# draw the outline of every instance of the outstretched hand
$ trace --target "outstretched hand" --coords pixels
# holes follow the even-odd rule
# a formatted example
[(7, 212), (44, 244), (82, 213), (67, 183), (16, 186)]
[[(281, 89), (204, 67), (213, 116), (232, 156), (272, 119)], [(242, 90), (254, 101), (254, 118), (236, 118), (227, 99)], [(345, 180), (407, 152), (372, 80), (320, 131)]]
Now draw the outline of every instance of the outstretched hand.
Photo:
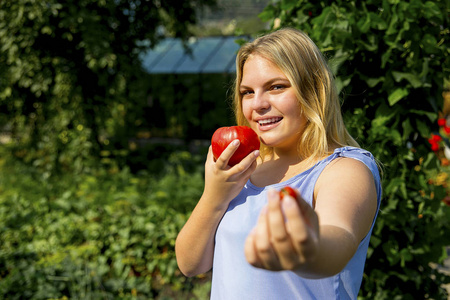
[(267, 195), (268, 199), (268, 204), (262, 209), (256, 226), (247, 237), (244, 250), (247, 261), (252, 265), (256, 267), (274, 271), (283, 270), (298, 270), (314, 261), (319, 251), (319, 225), (317, 215), (311, 206), (307, 203), (299, 196), (295, 199), (290, 196), (285, 196), (281, 202), (279, 192), (273, 189), (268, 191)]

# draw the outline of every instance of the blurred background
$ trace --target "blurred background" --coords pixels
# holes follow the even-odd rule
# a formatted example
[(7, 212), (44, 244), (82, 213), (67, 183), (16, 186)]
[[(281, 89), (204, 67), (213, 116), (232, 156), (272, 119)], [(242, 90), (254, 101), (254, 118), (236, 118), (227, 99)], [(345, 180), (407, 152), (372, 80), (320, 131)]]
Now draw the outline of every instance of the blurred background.
[(230, 90), (235, 77), (234, 59), (239, 46), (261, 34), (286, 26), (298, 28), (307, 33), (324, 53), (336, 77), (344, 118), (351, 134), (381, 162), (383, 177), (383, 200), (372, 238), (359, 299), (447, 299), (450, 280), (449, 262), (450, 194), (450, 122), (449, 1), (365, 1), (360, 3), (344, 1), (262, 0), (192, 0), (188, 1), (102, 0), (2, 0), (0, 4), (0, 299), (209, 299), (211, 273), (187, 279), (177, 269), (174, 251), (175, 238), (201, 195), (204, 181), (203, 165), (212, 134), (218, 127), (234, 125)]

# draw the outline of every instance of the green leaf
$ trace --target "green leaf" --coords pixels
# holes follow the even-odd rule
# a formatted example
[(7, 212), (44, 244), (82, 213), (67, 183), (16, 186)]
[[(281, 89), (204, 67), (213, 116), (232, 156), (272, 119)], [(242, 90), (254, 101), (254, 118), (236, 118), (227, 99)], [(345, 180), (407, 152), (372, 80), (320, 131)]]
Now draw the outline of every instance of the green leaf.
[(395, 145), (401, 145), (402, 143), (402, 138), (399, 132), (396, 130), (391, 129), (391, 131), (389, 133), (390, 136), (392, 141)]
[(415, 88), (422, 86), (422, 83), (418, 76), (412, 73), (406, 73), (394, 71), (393, 70), (392, 74), (396, 82), (400, 82), (401, 80), (405, 79)]
[(429, 69), (429, 59), (424, 59), (423, 63), (422, 64), (422, 70), (420, 74), (419, 75), (420, 78), (426, 77), (428, 73)]
[(374, 87), (379, 83), (384, 81), (386, 79), (383, 77), (380, 77), (376, 78), (370, 78), (366, 79), (366, 83), (367, 83), (369, 87), (373, 88)]
[[(425, 174), (419, 174), (417, 180), (418, 178), (419, 185), (421, 189), (425, 189), (428, 188), (428, 184), (426, 179), (424, 175)], [(423, 203), (425, 202), (420, 202)], [(420, 205), (419, 206), (420, 208)]]
[(435, 112), (432, 112), (420, 110), (413, 109), (409, 111), (411, 112), (409, 113), (413, 113), (418, 115), (425, 116), (432, 122), (435, 122), (437, 120), (438, 116)]
[(41, 30), (41, 32), (42, 34), (46, 34), (51, 35), (52, 34), (52, 30), (50, 26), (44, 26)]
[(394, 13), (391, 20), (387, 32), (386, 30), (386, 35), (390, 35), (396, 33), (397, 31), (397, 25), (398, 17), (396, 13)]
[(382, 55), (382, 59), (381, 59), (382, 61), (381, 68), (385, 69), (384, 68), (386, 64), (389, 60), (391, 56), (392, 52), (392, 51), (393, 50), (389, 49), (383, 54)]
[(297, 5), (297, 1), (295, 0), (282, 0), (281, 5), (281, 9), (287, 11), (288, 11), (292, 9)]
[(422, 214), (424, 212), (425, 202), (420, 202), (418, 206), (418, 214)]
[(441, 22), (443, 19), (443, 15), (441, 10), (437, 5), (437, 4), (431, 1), (428, 1), (424, 4), (423, 8), (423, 12), (425, 17), (429, 19), (433, 18), (434, 17), (438, 18)]
[(370, 28), (371, 22), (370, 18), (370, 14), (366, 14), (365, 17), (365, 18), (360, 19), (357, 24), (357, 26), (362, 33), (367, 33)]
[(392, 106), (394, 105), (403, 98), (409, 94), (409, 93), (408, 89), (404, 88), (398, 88), (388, 96), (388, 101), (390, 106)]
[(437, 166), (437, 161), (436, 157), (434, 153), (428, 153), (423, 163), (423, 167), (426, 168), (436, 168)]
[(298, 24), (304, 24), (310, 17), (307, 15), (302, 12), (304, 11), (298, 10), (297, 13), (297, 20)]
[(397, 113), (397, 110), (391, 108), (384, 104), (382, 104), (377, 109), (375, 118), (372, 121), (372, 127), (384, 127), (388, 121), (392, 119)]
[(349, 85), (349, 84), (351, 81), (351, 77), (349, 77), (343, 80), (343, 78), (341, 77), (337, 77), (335, 81), (337, 89), (337, 91), (339, 94), (342, 90), (344, 88)]
[(376, 13), (370, 12), (369, 15), (370, 15), (370, 19), (371, 27), (380, 30), (385, 30), (387, 29), (387, 25), (386, 21), (379, 17)]
[(406, 261), (410, 261), (414, 258), (413, 257), (410, 252), (409, 249), (405, 248), (400, 251), (401, 262), (401, 266), (404, 267)]
[(419, 132), (422, 137), (427, 138), (428, 138), (430, 133), (430, 129), (429, 129), (428, 125), (419, 119), (416, 119), (416, 128)]
[(381, 127), (385, 127), (385, 125), (384, 124), (388, 122), (391, 118), (391, 116), (378, 116), (372, 120), (372, 126), (374, 130), (377, 129), (379, 129)]
[(334, 74), (337, 74), (340, 66), (346, 61), (349, 59), (350, 55), (350, 53), (346, 52), (342, 52), (342, 50), (338, 50), (333, 58), (329, 60), (329, 65), (331, 69)]
[(429, 53), (431, 53), (429, 54), (438, 52), (437, 46), (437, 42), (436, 38), (433, 35), (426, 33), (422, 39), (422, 44), (421, 44), (425, 52)]
[[(385, 188), (385, 193), (388, 194), (395, 193), (399, 188), (403, 183), (404, 185), (404, 179), (400, 177), (398, 177), (391, 179), (391, 180)], [(395, 209), (396, 205), (395, 201), (389, 201), (392, 202), (392, 209)]]
[(331, 7), (327, 6), (318, 17), (314, 18), (312, 22), (312, 24), (321, 28), (326, 27), (327, 23), (327, 21), (332, 13)]
[(409, 119), (406, 119), (402, 122), (403, 134), (402, 138), (405, 140), (409, 137), (410, 134), (414, 131), (410, 121)]
[(412, 228), (407, 227), (406, 229), (405, 227), (405, 233), (408, 238), (409, 241), (412, 242), (414, 240), (415, 232)]
[(264, 10), (257, 16), (264, 22), (266, 22), (271, 20), (276, 17), (275, 14), (276, 10), (274, 6), (273, 5), (269, 5), (264, 8)]

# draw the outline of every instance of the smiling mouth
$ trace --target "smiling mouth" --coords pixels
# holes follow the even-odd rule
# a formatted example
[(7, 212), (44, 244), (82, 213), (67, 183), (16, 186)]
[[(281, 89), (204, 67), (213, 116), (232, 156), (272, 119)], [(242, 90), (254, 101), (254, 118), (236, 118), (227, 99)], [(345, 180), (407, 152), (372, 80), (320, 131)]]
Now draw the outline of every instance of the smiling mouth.
[(260, 126), (265, 126), (275, 124), (281, 121), (283, 119), (280, 117), (275, 117), (273, 118), (266, 119), (262, 120), (259, 120), (258, 123)]

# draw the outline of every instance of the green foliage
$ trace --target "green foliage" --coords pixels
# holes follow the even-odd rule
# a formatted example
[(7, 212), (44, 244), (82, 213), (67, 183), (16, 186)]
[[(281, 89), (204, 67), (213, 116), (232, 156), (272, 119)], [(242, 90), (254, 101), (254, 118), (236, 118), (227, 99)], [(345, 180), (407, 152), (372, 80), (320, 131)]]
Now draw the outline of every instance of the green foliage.
[[(83, 172), (84, 164), (92, 157), (97, 158), (101, 150), (115, 148), (126, 149), (128, 139), (136, 130), (135, 120), (140, 117), (147, 100), (146, 90), (141, 88), (139, 80), (143, 75), (139, 54), (141, 50), (154, 46), (165, 34), (185, 39), (191, 35), (187, 25), (196, 24), (196, 11), (206, 5), (213, 5), (216, 0), (179, 1), (175, 0), (155, 1), (134, 1), (130, 0), (102, 1), (93, 0), (81, 1), (68, 0), (58, 1), (6, 0), (0, 2), (0, 131), (7, 131), (13, 138), (15, 148), (22, 151), (20, 158), (41, 168), (44, 173), (52, 174), (74, 168), (74, 172)], [(110, 142), (111, 137), (115, 139), (115, 145)]]
[(140, 118), (142, 127), (147, 128), (155, 136), (173, 137), (187, 139), (209, 139), (217, 128), (234, 122), (233, 112), (230, 103), (226, 100), (230, 98), (228, 91), (235, 77), (228, 74), (151, 74), (143, 77), (142, 82), (145, 82), (151, 96), (151, 103)]
[[(450, 241), (447, 237), (450, 227), (450, 208), (441, 201), (448, 192), (450, 169), (444, 166), (430, 150), (427, 140), (431, 132), (437, 129), (438, 112), (442, 110), (442, 96), (444, 79), (448, 79), (450, 67), (449, 56), (449, 1), (390, 1), (310, 1), (284, 0), (271, 2), (260, 15), (263, 21), (271, 21), (272, 26), (292, 26), (307, 32), (329, 59), (343, 97), (343, 110), (348, 127), (354, 137), (380, 160), (384, 167), (383, 196), (380, 213), (373, 234), (360, 297), (370, 299), (444, 299), (446, 294), (441, 284), (450, 282), (450, 277), (438, 272), (432, 263), (442, 263), (446, 255), (444, 247), (450, 245)], [(441, 178), (440, 184), (429, 184), (437, 176)]]
[[(194, 23), (194, 6), (213, 4), (212, 0), (182, 1), (54, 1), (0, 0), (0, 129), (10, 134), (12, 143), (1, 146), (0, 173), (0, 297), (8, 299), (54, 299), (66, 297), (84, 299), (178, 299), (201, 298), (208, 293), (208, 284), (197, 286), (199, 279), (187, 279), (177, 271), (173, 246), (176, 235), (198, 199), (203, 186), (202, 159), (185, 152), (170, 153), (178, 147), (152, 144), (146, 147), (129, 147), (128, 138), (139, 133), (140, 126), (151, 129), (155, 135), (209, 137), (211, 128), (230, 117), (224, 113), (223, 95), (208, 84), (221, 78), (188, 78), (183, 81), (174, 77), (156, 79), (142, 73), (138, 55), (147, 40), (152, 47), (162, 37), (156, 29), (162, 25), (171, 36), (188, 37), (187, 24)], [(437, 128), (435, 121), (442, 106), (443, 81), (449, 77), (449, 1), (312, 1), (283, 0), (270, 3), (260, 16), (263, 21), (300, 28), (309, 34), (329, 59), (343, 97), (343, 111), (351, 134), (381, 161), (384, 169), (382, 206), (372, 238), (360, 297), (367, 299), (443, 299), (447, 293), (439, 286), (450, 280), (435, 268), (446, 256), (443, 246), (449, 246), (450, 209), (440, 200), (448, 193), (449, 171), (430, 150), (427, 139)], [(172, 95), (203, 99), (189, 106), (174, 102)], [(146, 111), (149, 90), (162, 100)], [(177, 95), (165, 87), (173, 80), (180, 88)], [(158, 114), (166, 109), (174, 111), (171, 116)], [(195, 88), (201, 82), (203, 91)], [(19, 158), (25, 165), (11, 158)], [(196, 116), (202, 114), (202, 123)]]
[(76, 177), (65, 175), (57, 179), (46, 179), (34, 168), (8, 160), (7, 154), (0, 156), (0, 269), (0, 299), (60, 299), (64, 296), (71, 299), (189, 299), (195, 295), (203, 298), (209, 290), (197, 284), (201, 279), (187, 279), (178, 272), (174, 251), (175, 238), (199, 197), (203, 186), (203, 173), (197, 158), (186, 152), (175, 152), (169, 158), (162, 173), (158, 176), (147, 174), (133, 175), (126, 169), (103, 167)]

